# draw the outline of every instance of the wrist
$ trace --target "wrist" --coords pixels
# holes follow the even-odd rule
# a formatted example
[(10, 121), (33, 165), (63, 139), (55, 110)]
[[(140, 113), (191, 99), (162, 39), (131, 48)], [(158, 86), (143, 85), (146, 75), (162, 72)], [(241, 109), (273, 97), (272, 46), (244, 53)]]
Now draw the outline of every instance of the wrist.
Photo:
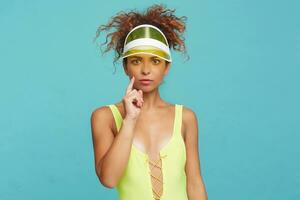
[(135, 123), (137, 120), (137, 118), (128, 116), (125, 116), (124, 120), (122, 120), (130, 123)]

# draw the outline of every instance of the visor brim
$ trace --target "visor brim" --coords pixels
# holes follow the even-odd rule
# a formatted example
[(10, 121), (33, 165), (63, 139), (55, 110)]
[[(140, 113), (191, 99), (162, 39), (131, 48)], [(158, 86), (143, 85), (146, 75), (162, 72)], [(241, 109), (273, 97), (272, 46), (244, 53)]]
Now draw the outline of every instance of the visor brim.
[(129, 50), (123, 54), (122, 53), (121, 59), (134, 55), (139, 54), (146, 54), (156, 56), (169, 62), (172, 62), (170, 55), (163, 51), (159, 49), (151, 47), (145, 47), (147, 46), (142, 47), (129, 49)]

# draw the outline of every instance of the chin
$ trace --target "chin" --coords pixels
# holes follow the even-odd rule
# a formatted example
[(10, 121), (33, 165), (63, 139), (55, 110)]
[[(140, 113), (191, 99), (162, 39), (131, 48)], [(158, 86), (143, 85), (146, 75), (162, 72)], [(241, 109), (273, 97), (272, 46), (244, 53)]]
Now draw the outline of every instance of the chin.
[(141, 89), (144, 93), (148, 93), (156, 89), (155, 87), (147, 87), (143, 86), (138, 89)]

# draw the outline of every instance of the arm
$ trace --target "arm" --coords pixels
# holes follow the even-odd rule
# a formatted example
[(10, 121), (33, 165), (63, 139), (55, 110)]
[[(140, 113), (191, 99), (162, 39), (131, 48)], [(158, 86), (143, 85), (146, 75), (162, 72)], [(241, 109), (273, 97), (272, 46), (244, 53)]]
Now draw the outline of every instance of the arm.
[(187, 159), (185, 168), (187, 177), (187, 185), (188, 199), (191, 200), (206, 200), (208, 199), (204, 183), (202, 179), (200, 167), (199, 153), (198, 150), (198, 126), (197, 117), (195, 113), (190, 109), (185, 107), (183, 111), (184, 111), (183, 118), (185, 126), (184, 130), (186, 149)]
[(113, 133), (111, 122), (113, 121), (111, 112), (108, 107), (101, 107), (94, 111), (91, 116), (91, 123), (93, 143), (94, 150), (95, 166), (96, 173), (101, 183), (108, 188), (112, 188), (116, 186), (124, 171), (127, 165), (131, 148), (133, 137), (133, 130), (135, 126), (136, 121), (125, 117), (119, 132), (115, 137)]

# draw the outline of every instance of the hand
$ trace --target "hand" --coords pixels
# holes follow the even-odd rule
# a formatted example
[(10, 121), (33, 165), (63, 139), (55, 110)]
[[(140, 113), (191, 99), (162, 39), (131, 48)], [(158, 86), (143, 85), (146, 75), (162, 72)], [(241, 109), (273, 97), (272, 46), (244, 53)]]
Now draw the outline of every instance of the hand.
[(130, 81), (128, 86), (127, 87), (125, 96), (123, 98), (123, 104), (125, 104), (126, 117), (128, 118), (135, 119), (139, 116), (140, 111), (144, 101), (143, 98), (143, 94), (142, 90), (139, 90), (133, 89), (133, 85), (135, 78), (134, 76), (133, 76)]

